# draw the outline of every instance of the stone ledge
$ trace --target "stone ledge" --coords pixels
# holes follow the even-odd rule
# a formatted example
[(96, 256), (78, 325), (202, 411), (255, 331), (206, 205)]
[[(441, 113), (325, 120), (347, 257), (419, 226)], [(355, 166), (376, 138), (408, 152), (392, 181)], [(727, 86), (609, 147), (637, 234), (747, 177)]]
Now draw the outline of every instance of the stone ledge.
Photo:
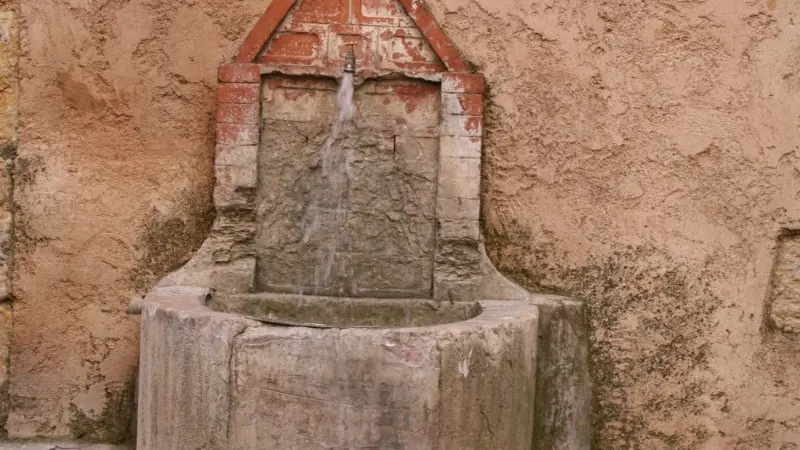
[(136, 447), (132, 444), (117, 445), (107, 444), (76, 443), (74, 442), (0, 442), (0, 450), (132, 450)]

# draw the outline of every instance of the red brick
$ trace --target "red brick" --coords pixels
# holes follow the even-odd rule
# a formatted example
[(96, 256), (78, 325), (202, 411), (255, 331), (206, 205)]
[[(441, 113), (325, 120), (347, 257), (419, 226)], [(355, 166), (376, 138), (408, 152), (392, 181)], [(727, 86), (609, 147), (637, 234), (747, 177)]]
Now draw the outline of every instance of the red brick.
[(420, 0), (398, 0), (405, 8), (435, 52), (446, 66), (448, 70), (455, 72), (464, 72), (469, 70), (469, 66), (462, 56), (457, 48), (446, 35), (430, 13)]
[(273, 0), (270, 4), (267, 9), (250, 32), (240, 48), (237, 58), (237, 62), (242, 62), (249, 63), (254, 61), (258, 54), (295, 3), (295, 0)]
[(470, 94), (483, 94), (485, 91), (485, 81), (483, 76), (479, 74), (463, 73), (448, 73), (443, 75), (442, 88), (444, 92), (450, 92)]
[(221, 103), (257, 103), (260, 98), (260, 84), (223, 83), (218, 86), (218, 101)]
[(232, 124), (218, 123), (216, 127), (216, 140), (218, 144), (227, 145), (257, 145), (259, 141), (259, 127), (255, 125)]
[(220, 103), (217, 108), (216, 119), (218, 123), (243, 124), (258, 124), (259, 122), (260, 105), (257, 103), (247, 103), (243, 104), (229, 103)]
[(460, 94), (458, 98), (462, 108), (462, 114), (466, 115), (475, 116), (483, 116), (483, 95), (477, 94)]
[(260, 66), (256, 64), (240, 63), (231, 63), (220, 66), (218, 73), (219, 73), (219, 81), (227, 83), (260, 83), (261, 77)]
[(349, 15), (349, 0), (303, 0), (295, 14), (295, 20), (299, 22), (320, 23), (347, 23)]
[(260, 61), (271, 63), (284, 64), (299, 65), (303, 64), (308, 65), (312, 64), (321, 54), (321, 49), (323, 45), (323, 38), (319, 35), (314, 33), (298, 32), (282, 33), (276, 35), (267, 51), (261, 56)]

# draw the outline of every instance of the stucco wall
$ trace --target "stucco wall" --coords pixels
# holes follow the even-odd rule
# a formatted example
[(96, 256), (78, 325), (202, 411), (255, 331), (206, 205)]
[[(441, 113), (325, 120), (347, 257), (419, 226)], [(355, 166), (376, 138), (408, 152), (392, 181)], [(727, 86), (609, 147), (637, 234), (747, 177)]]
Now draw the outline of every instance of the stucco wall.
[(800, 4), (786, 0), (730, 1), (580, 1), (442, 0), (434, 4), (448, 34), (486, 75), (491, 94), (487, 120), (484, 217), (491, 255), (503, 270), (530, 287), (568, 292), (585, 297), (590, 305), (597, 400), (595, 414), (597, 449), (794, 449), (800, 444), (800, 340), (762, 329), (777, 239), (781, 229), (800, 224), (800, 164), (797, 135), (800, 110), (800, 35), (796, 23)]
[(128, 300), (190, 256), (192, 250), (201, 243), (214, 215), (210, 207), (213, 151), (213, 118), (217, 65), (235, 53), (236, 47), (265, 6), (262, 1), (135, 1), (23, 0), (19, 157), (16, 164), (16, 215), (13, 336), (11, 361), (9, 433), (13, 436), (73, 436), (94, 439), (123, 439), (132, 425), (133, 379), (137, 362), (138, 321), (124, 313)]
[[(13, 225), (12, 210), (12, 179), (13, 161), (16, 150), (16, 126), (18, 93), (17, 74), (17, 66), (19, 50), (18, 27), (18, 5), (14, 2), (0, 2), (0, 424), (4, 424), (8, 414), (8, 368), (12, 311), (10, 292), (10, 265), (11, 237)], [(0, 438), (6, 434), (0, 425)]]
[[(800, 342), (786, 334), (762, 331), (777, 239), (781, 228), (800, 226), (800, 160), (796, 140), (800, 101), (800, 33), (792, 23), (800, 5), (786, 0), (728, 1), (430, 0), (433, 11), (453, 40), (486, 76), (490, 92), (486, 129), (484, 214), (491, 255), (504, 271), (530, 287), (578, 294), (590, 302), (597, 398), (595, 448), (690, 449), (793, 449), (800, 440)], [(140, 0), (101, 2), (78, 0), (23, 0), (19, 158), (16, 165), (15, 303), (9, 429), (12, 435), (73, 435), (99, 439), (124, 438), (130, 421), (131, 383), (136, 364), (136, 321), (122, 314), (128, 298), (183, 261), (201, 241), (209, 225), (215, 66), (232, 56), (267, 0)]]

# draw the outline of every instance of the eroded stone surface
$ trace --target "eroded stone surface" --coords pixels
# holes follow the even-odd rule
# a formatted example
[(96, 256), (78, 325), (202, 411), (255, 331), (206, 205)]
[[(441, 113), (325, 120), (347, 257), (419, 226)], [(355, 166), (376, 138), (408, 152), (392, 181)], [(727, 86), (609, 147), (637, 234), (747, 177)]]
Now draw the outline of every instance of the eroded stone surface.
[(312, 448), (404, 448), (435, 449), (439, 395), (440, 366), (436, 338), (421, 332), (411, 334), (379, 331), (290, 329), (284, 328), (256, 328), (247, 332), (237, 340), (233, 365), (235, 384), (231, 420), (231, 446), (236, 449), (277, 448), (288, 450), (304, 450)]
[(146, 299), (143, 313), (142, 372), (140, 383), (139, 450), (192, 450), (198, 448), (217, 450), (344, 448), (490, 450), (529, 450), (532, 440), (538, 316), (537, 309), (526, 302), (484, 302), (484, 312), (472, 320), (431, 327), (386, 329), (320, 329), (266, 326), (231, 315), (212, 312), (199, 304), (200, 296), (180, 297), (181, 291), (170, 288)]
[(11, 304), (4, 303), (0, 305), (0, 437), (4, 434), (3, 428), (8, 415), (8, 400), (7, 396), (8, 368), (10, 345), (9, 333), (11, 329), (11, 323), (12, 317), (11, 312)]
[(271, 79), (265, 82), (263, 111), (264, 117), (260, 154), (257, 220), (258, 286), (260, 290), (335, 295), (405, 297), (411, 296), (431, 297), (436, 225), (436, 200), (438, 156), (439, 90), (435, 85), (419, 82), (370, 82), (358, 89), (355, 100), (358, 110), (356, 121), (347, 126), (327, 153), (324, 146), (335, 114), (334, 101), (337, 85), (333, 82)]
[(230, 389), (229, 366), (233, 339), (253, 323), (240, 317), (215, 314), (199, 305), (204, 295), (194, 296), (173, 296), (162, 303), (157, 297), (147, 299), (143, 308), (139, 381), (138, 424), (137, 444), (139, 449), (228, 449), (228, 425)]
[(789, 333), (800, 333), (800, 235), (792, 234), (779, 238), (777, 253), (773, 275), (771, 297), (772, 302), (770, 316), (773, 325), (780, 330)]
[(135, 445), (120, 445), (98, 444), (94, 444), (71, 442), (54, 442), (30, 442), (26, 443), (22, 442), (0, 442), (0, 450), (132, 450)]

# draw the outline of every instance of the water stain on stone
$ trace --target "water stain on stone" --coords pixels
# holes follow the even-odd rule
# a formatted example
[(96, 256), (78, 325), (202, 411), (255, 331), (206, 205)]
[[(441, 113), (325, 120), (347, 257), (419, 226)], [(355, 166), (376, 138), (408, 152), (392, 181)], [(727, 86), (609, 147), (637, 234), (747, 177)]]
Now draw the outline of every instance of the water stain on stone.
[(767, 6), (770, 11), (774, 11), (776, 8), (777, 4), (777, 0), (768, 0), (767, 2)]

